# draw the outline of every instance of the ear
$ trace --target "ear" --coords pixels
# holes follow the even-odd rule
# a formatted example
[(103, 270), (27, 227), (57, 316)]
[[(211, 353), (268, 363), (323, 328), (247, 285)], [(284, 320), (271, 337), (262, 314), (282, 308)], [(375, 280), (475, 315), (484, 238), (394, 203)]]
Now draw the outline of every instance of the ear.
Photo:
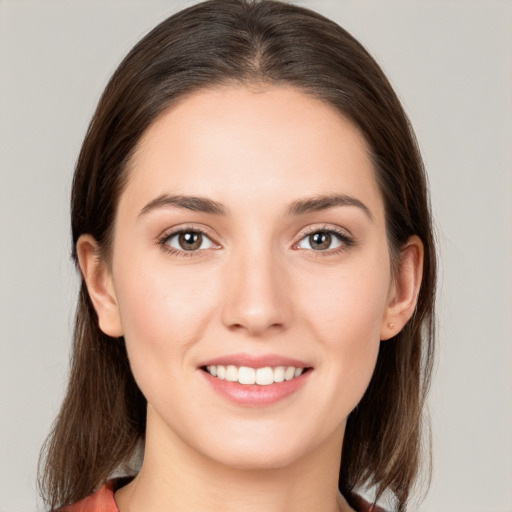
[(80, 268), (88, 290), (89, 295), (99, 319), (99, 326), (102, 331), (109, 336), (114, 337), (118, 337), (123, 335), (122, 325), (111, 272), (106, 262), (101, 258), (99, 248), (95, 239), (90, 235), (81, 235), (78, 240), (76, 247)]
[(400, 252), (400, 258), (399, 267), (390, 287), (386, 310), (382, 322), (380, 335), (382, 340), (386, 340), (394, 336), (399, 333), (413, 314), (416, 306), (421, 284), (423, 270), (424, 248), (422, 241), (418, 236), (414, 235), (409, 238), (407, 242)]

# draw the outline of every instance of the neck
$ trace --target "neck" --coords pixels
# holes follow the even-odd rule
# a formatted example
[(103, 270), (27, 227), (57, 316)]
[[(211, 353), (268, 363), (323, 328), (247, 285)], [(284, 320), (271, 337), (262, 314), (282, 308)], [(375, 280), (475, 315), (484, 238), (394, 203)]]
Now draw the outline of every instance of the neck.
[(196, 512), (216, 512), (221, 504), (223, 512), (308, 512), (312, 510), (324, 512), (351, 511), (350, 507), (337, 491), (342, 438), (338, 431), (314, 451), (291, 463), (278, 467), (253, 469), (227, 466), (205, 456), (184, 443), (173, 433), (162, 427), (160, 421), (149, 413), (144, 460), (140, 473), (132, 482), (115, 493), (120, 512), (152, 512), (192, 510)]

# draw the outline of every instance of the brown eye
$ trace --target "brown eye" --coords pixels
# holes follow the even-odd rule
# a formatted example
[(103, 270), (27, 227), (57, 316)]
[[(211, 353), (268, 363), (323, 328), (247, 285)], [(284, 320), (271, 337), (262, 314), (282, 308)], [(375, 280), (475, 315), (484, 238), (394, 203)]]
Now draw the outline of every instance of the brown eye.
[(202, 243), (202, 234), (197, 232), (184, 232), (179, 235), (178, 240), (179, 245), (181, 249), (186, 250), (195, 250), (200, 248)]
[(200, 231), (190, 230), (182, 231), (169, 235), (163, 242), (177, 251), (182, 251), (189, 252), (212, 248), (215, 244), (205, 234)]
[(332, 237), (330, 233), (323, 232), (314, 233), (309, 236), (309, 242), (312, 249), (319, 250), (324, 250), (330, 248), (331, 243), (332, 241)]
[(349, 238), (332, 230), (318, 230), (320, 231), (313, 232), (303, 238), (297, 245), (298, 248), (303, 249), (307, 249), (317, 251), (326, 251), (338, 248), (344, 244), (349, 246), (351, 242)]

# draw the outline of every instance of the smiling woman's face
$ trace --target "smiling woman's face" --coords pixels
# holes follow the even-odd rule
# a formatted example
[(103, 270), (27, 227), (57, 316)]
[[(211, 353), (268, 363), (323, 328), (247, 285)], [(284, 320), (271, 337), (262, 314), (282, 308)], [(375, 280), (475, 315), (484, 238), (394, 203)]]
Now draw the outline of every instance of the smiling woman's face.
[(130, 168), (129, 180), (121, 195), (115, 225), (111, 264), (99, 272), (92, 272), (91, 241), (84, 237), (78, 247), (84, 270), (102, 329), (111, 336), (124, 336), (134, 377), (149, 403), (148, 432), (222, 463), (239, 467), (280, 467), (325, 447), (340, 450), (346, 418), (362, 397), (372, 376), (381, 339), (392, 337), (402, 324), (394, 316), (399, 297), (392, 276), (383, 204), (365, 142), (355, 126), (326, 104), (290, 87), (267, 87), (255, 91), (235, 86), (198, 91), (164, 113), (144, 134)]

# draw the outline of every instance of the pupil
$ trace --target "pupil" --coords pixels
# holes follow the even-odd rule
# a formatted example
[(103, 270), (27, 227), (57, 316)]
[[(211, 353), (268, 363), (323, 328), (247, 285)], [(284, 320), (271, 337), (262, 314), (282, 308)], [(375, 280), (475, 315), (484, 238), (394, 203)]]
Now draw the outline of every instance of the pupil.
[(192, 250), (197, 249), (201, 246), (202, 240), (202, 235), (199, 233), (189, 232), (185, 232), (187, 233), (182, 233), (179, 237), (179, 243), (182, 248), (186, 250)]
[(324, 233), (318, 232), (310, 236), (311, 246), (315, 249), (326, 249), (330, 246), (331, 242), (331, 235), (328, 233)]

